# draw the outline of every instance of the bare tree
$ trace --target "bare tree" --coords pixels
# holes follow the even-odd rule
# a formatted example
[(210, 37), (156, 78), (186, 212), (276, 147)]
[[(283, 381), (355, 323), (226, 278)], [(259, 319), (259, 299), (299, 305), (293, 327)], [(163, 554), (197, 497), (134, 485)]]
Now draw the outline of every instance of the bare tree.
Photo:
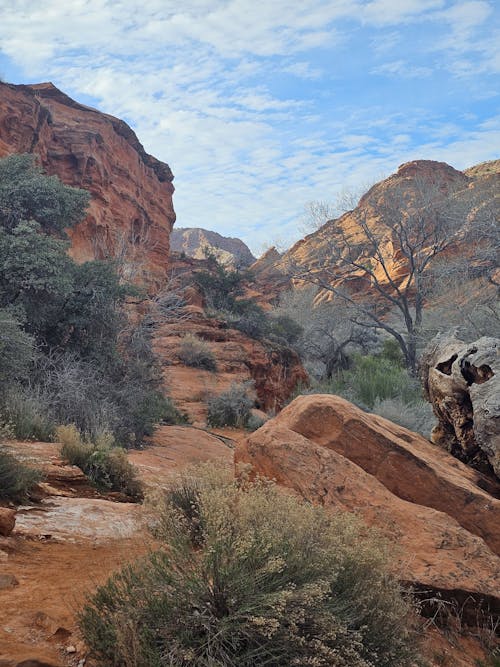
[(372, 330), (368, 331), (354, 322), (350, 306), (344, 302), (316, 301), (319, 290), (315, 285), (300, 289), (292, 290), (281, 295), (280, 303), (274, 312), (278, 315), (285, 315), (297, 322), (302, 327), (302, 333), (295, 344), (302, 358), (309, 362), (311, 373), (330, 378), (334, 372), (349, 367), (351, 353), (356, 350), (366, 352), (377, 344), (377, 334)]
[[(436, 260), (458, 243), (458, 234), (463, 228), (471, 207), (455, 194), (461, 183), (454, 187), (443, 178), (438, 180), (416, 176), (409, 182), (392, 182), (389, 187), (374, 186), (364, 197), (361, 205), (350, 215), (328, 222), (321, 231), (324, 241), (316, 266), (302, 266), (291, 259), (290, 270), (293, 277), (331, 292), (343, 302), (352, 306), (351, 322), (367, 329), (383, 330), (395, 338), (401, 349), (408, 369), (415, 375), (417, 367), (417, 344), (421, 327), (425, 297), (432, 285), (430, 269)], [(392, 310), (398, 312), (403, 326), (393, 326), (387, 318), (387, 313)]]

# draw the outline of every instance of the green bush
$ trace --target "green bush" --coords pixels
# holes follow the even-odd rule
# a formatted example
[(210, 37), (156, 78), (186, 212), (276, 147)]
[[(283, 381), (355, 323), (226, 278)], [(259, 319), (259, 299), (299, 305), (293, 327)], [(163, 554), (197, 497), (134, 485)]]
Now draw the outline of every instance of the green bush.
[(21, 501), (29, 497), (30, 492), (35, 484), (42, 479), (41, 473), (37, 470), (26, 465), (4, 450), (0, 447), (0, 500)]
[(8, 388), (0, 400), (0, 413), (2, 420), (9, 423), (15, 438), (22, 440), (30, 440), (51, 441), (53, 436), (56, 424), (47, 401), (47, 397), (33, 388), (16, 385)]
[(179, 357), (182, 362), (191, 367), (195, 367), (205, 369), (211, 371), (216, 371), (217, 367), (214, 355), (208, 344), (196, 336), (191, 334), (187, 334), (183, 338), (179, 352)]
[(61, 444), (61, 456), (70, 463), (79, 467), (96, 487), (121, 492), (135, 500), (140, 500), (143, 496), (143, 490), (135, 468), (129, 463), (125, 450), (115, 445), (112, 434), (103, 433), (93, 442), (82, 441), (80, 433), (74, 425), (58, 426), (56, 432), (56, 438)]
[(413, 605), (395, 580), (388, 563), (388, 545), (351, 515), (329, 515), (323, 510), (279, 492), (273, 484), (261, 482), (238, 484), (226, 476), (212, 472), (197, 479), (184, 478), (167, 496), (157, 527), (157, 536), (165, 541), (166, 548), (115, 575), (91, 597), (78, 619), (85, 639), (99, 665), (110, 667), (158, 667), (162, 665), (209, 667), (303, 666), (402, 667), (414, 663), (419, 655), (412, 625)]
[(228, 390), (218, 395), (209, 398), (207, 404), (208, 409), (207, 418), (208, 424), (215, 427), (222, 427), (226, 426), (237, 427), (245, 427), (251, 415), (251, 410), (254, 405), (254, 401), (249, 395), (249, 391), (251, 387), (251, 383), (243, 383), (239, 384), (233, 383)]
[(11, 423), (17, 437), (49, 439), (56, 423), (74, 423), (86, 437), (93, 438), (104, 429), (113, 432), (116, 441), (127, 447), (141, 444), (145, 436), (150, 435), (157, 423), (174, 417), (172, 406), (161, 395), (161, 375), (151, 348), (150, 333), (147, 327), (129, 325), (125, 310), (125, 298), (138, 290), (121, 282), (114, 262), (94, 261), (77, 264), (67, 254), (68, 242), (62, 239), (65, 230), (83, 219), (89, 198), (88, 193), (64, 185), (55, 177), (48, 177), (34, 164), (32, 156), (18, 155), (0, 159), (0, 382), (10, 383), (0, 397), (0, 421)]
[(15, 317), (13, 312), (6, 309), (0, 309), (0, 382), (5, 386), (6, 384), (25, 379), (29, 376), (32, 364), (36, 356), (35, 343), (34, 338), (24, 331), (21, 324)]
[(331, 393), (336, 393), (342, 395), (365, 408), (372, 409), (377, 400), (381, 401), (398, 397), (403, 403), (408, 404), (421, 400), (421, 391), (418, 381), (410, 376), (405, 369), (390, 359), (383, 356), (369, 355), (365, 356), (355, 355), (353, 367), (334, 376), (328, 386)]

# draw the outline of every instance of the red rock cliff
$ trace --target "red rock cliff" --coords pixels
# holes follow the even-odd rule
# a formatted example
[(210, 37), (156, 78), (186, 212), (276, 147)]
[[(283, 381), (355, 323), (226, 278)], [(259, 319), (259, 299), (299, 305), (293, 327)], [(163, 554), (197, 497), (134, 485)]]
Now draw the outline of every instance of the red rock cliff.
[(168, 165), (147, 154), (131, 128), (123, 121), (76, 102), (49, 83), (30, 85), (15, 85), (0, 83), (0, 157), (13, 153), (35, 153), (47, 173), (57, 175), (66, 184), (87, 189), (92, 196), (89, 212), (85, 220), (70, 232), (72, 247), (70, 252), (75, 259), (83, 261), (95, 258), (116, 257), (122, 259), (124, 275), (153, 289), (164, 283), (167, 275), (170, 233), (175, 220), (172, 198), (174, 188), (172, 184), (173, 176)]

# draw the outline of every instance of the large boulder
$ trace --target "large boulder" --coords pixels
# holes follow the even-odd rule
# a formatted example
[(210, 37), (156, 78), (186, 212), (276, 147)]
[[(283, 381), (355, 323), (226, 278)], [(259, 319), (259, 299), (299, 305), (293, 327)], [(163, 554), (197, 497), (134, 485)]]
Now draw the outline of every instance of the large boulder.
[(311, 395), (298, 398), (238, 446), (235, 455), (236, 464), (250, 464), (254, 472), (273, 479), (301, 496), (334, 511), (343, 510), (357, 512), (369, 524), (378, 527), (399, 545), (399, 565), (402, 578), (421, 589), (431, 589), (462, 602), (468, 597), (481, 599), (496, 608), (500, 603), (500, 502), (497, 498), (500, 487), (480, 473), (459, 462), (446, 452), (432, 445), (422, 437), (377, 416), (365, 413), (343, 399), (330, 395)]
[(491, 470), (500, 478), (500, 360), (499, 355), (500, 339), (483, 337), (472, 343), (467, 344), (453, 337), (437, 336), (428, 347), (422, 358), (421, 371), (425, 391), (439, 422), (431, 436), (433, 442), (448, 450), (451, 454), (464, 462), (486, 471)]
[(15, 526), (16, 518), (16, 514), (15, 510), (7, 508), (0, 507), (0, 535), (5, 537), (9, 536), (12, 532)]

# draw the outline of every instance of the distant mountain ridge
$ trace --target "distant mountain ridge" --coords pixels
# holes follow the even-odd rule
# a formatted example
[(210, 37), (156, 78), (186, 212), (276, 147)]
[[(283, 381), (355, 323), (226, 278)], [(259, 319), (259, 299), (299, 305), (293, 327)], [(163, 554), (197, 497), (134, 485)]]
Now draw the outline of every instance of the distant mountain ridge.
[(255, 261), (255, 258), (246, 244), (238, 238), (226, 237), (221, 235), (216, 232), (200, 228), (175, 228), (170, 236), (171, 250), (177, 252), (184, 253), (188, 256), (197, 259), (204, 259), (207, 253), (214, 254), (220, 262), (227, 266), (248, 267)]

